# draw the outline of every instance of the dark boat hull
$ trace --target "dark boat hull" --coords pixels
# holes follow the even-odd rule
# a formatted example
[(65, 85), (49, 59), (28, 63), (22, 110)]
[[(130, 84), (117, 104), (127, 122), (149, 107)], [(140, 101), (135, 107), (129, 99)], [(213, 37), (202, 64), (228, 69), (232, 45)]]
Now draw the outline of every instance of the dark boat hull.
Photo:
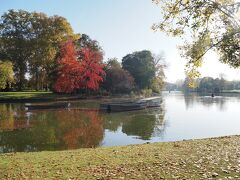
[(140, 99), (140, 100), (133, 102), (135, 101), (124, 102), (120, 102), (116, 103), (112, 102), (110, 103), (106, 103), (100, 104), (100, 109), (101, 111), (110, 112), (117, 112), (128, 111), (141, 110), (147, 108), (160, 107), (162, 103), (162, 101), (161, 97), (152, 97), (150, 98)]
[(147, 104), (147, 108), (158, 107), (160, 107), (162, 103), (162, 99), (157, 97), (156, 98), (152, 97), (153, 98), (147, 98), (137, 101), (141, 103), (146, 103)]
[(119, 112), (128, 111), (141, 110), (146, 108), (146, 104), (144, 103), (110, 103), (108, 104), (100, 104), (100, 109), (101, 111), (112, 112)]
[(68, 107), (68, 104), (56, 104), (52, 105), (25, 105), (25, 108), (27, 108), (27, 110), (39, 110), (54, 109), (63, 109)]

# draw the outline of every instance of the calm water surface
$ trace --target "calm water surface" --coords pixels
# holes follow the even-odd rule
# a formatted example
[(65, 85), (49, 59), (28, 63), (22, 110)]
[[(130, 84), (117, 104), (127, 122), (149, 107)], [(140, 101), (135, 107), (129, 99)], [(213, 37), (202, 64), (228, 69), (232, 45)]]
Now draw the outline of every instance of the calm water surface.
[[(147, 142), (173, 141), (186, 139), (190, 139), (211, 137), (240, 134), (240, 118), (239, 114), (240, 100), (240, 95), (223, 95), (212, 98), (209, 95), (185, 94), (179, 92), (167, 93), (162, 94), (163, 102), (161, 108), (155, 108), (139, 111), (115, 113), (101, 113), (97, 111), (61, 110), (26, 111), (23, 104), (19, 103), (11, 104), (0, 104), (0, 153), (9, 152), (55, 150), (75, 149), (88, 147), (109, 146), (146, 143)], [(101, 102), (100, 100), (96, 101), (85, 101), (71, 102), (72, 106), (77, 108), (82, 107), (92, 108), (97, 108)]]

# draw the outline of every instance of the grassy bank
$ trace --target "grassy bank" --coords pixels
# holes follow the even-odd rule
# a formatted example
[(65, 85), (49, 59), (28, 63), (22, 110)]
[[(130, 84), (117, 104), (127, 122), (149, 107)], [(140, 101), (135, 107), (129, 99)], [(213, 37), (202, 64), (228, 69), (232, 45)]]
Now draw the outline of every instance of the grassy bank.
[(27, 102), (32, 103), (30, 102), (35, 102), (62, 101), (67, 101), (85, 99), (100, 99), (123, 100), (127, 100), (141, 97), (142, 96), (137, 95), (133, 95), (135, 96), (124, 94), (126, 95), (116, 95), (106, 96), (96, 95), (76, 94), (59, 94), (51, 92), (43, 92), (31, 91), (27, 91), (25, 92), (0, 92), (0, 103), (10, 103)]
[(0, 179), (76, 179), (163, 179), (201, 179), (228, 177), (234, 179), (240, 178), (240, 136), (225, 137), (210, 139), (165, 143), (161, 143), (138, 145), (134, 145), (122, 147), (99, 148), (91, 149), (84, 149), (69, 151), (49, 152), (27, 153), (13, 153), (0, 155)]
[(29, 91), (25, 92), (0, 92), (0, 99), (23, 99), (40, 98), (46, 98), (54, 96), (52, 95), (56, 96), (51, 92), (43, 92), (31, 91), (27, 92)]
[(83, 98), (82, 96), (78, 95), (62, 95), (51, 92), (42, 92), (32, 91), (29, 91), (25, 92), (0, 92), (0, 102), (27, 102), (50, 101), (67, 100), (71, 100)]

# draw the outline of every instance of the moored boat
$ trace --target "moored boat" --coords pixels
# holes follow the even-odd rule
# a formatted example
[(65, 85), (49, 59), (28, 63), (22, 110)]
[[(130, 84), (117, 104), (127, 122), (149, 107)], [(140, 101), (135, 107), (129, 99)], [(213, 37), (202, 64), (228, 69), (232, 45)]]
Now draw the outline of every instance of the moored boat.
[(162, 98), (160, 97), (150, 97), (152, 98), (147, 98), (141, 99), (137, 101), (124, 102), (120, 102), (116, 103), (117, 102), (104, 103), (100, 104), (100, 109), (101, 111), (110, 112), (119, 112), (126, 111), (141, 110), (146, 108), (159, 107), (161, 106), (162, 102)]
[(126, 111), (141, 110), (146, 108), (146, 103), (142, 103), (130, 102), (125, 102), (123, 103), (106, 103), (100, 104), (100, 109), (101, 111), (112, 112), (119, 112)]
[(55, 104), (43, 104), (29, 105), (25, 105), (25, 108), (28, 110), (39, 110), (54, 109), (61, 109), (68, 108), (70, 107), (70, 103), (59, 103)]
[(136, 101), (139, 103), (146, 103), (147, 108), (156, 107), (160, 107), (162, 103), (162, 98), (158, 96), (157, 97), (153, 97), (141, 99), (142, 100)]

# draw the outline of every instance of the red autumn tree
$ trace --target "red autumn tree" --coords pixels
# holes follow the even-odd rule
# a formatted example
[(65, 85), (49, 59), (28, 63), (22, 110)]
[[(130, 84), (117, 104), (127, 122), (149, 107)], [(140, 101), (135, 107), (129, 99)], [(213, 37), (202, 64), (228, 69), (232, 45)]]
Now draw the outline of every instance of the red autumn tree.
[(59, 67), (58, 77), (55, 83), (54, 87), (55, 91), (65, 93), (70, 93), (74, 91), (76, 89), (81, 87), (81, 85), (80, 83), (82, 78), (81, 75), (83, 68), (82, 68), (77, 60), (77, 54), (73, 44), (70, 40), (63, 44), (60, 51), (60, 56), (58, 60), (58, 65), (59, 63), (60, 69)]
[(81, 67), (83, 68), (82, 78), (83, 88), (88, 89), (97, 90), (99, 87), (99, 83), (103, 81), (103, 80), (102, 76), (106, 74), (105, 73), (103, 69), (105, 66), (102, 62), (103, 56), (101, 52), (100, 51), (92, 50), (89, 48), (83, 48), (79, 51)]
[(58, 75), (54, 88), (56, 92), (67, 93), (71, 93), (79, 89), (88, 89), (97, 90), (99, 87), (99, 83), (103, 80), (102, 76), (104, 75), (104, 69), (103, 71), (104, 66), (102, 63), (102, 59), (103, 57), (101, 52), (97, 51), (93, 51), (87, 48), (82, 49), (78, 52), (75, 50), (73, 42), (69, 40), (64, 44), (62, 45), (60, 53), (60, 57), (58, 60), (60, 67)]

